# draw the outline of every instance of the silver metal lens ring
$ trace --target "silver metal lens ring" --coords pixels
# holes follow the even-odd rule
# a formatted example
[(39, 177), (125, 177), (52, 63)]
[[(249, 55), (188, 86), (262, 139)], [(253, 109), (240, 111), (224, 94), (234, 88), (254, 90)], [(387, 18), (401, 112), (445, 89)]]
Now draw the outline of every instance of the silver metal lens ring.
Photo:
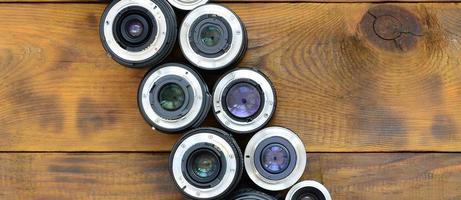
[(170, 4), (179, 9), (184, 10), (192, 10), (197, 7), (205, 4), (209, 1), (207, 0), (168, 0)]
[(176, 63), (167, 63), (148, 72), (141, 83), (138, 92), (138, 102), (140, 111), (144, 118), (153, 128), (166, 132), (176, 132), (191, 128), (198, 127), (204, 120), (211, 106), (211, 96), (208, 91), (207, 86), (199, 74), (190, 68), (184, 65)]
[(188, 14), (181, 25), (179, 38), (181, 49), (185, 57), (194, 65), (200, 68), (208, 70), (214, 70), (224, 68), (237, 62), (242, 58), (247, 46), (247, 36), (245, 28), (239, 17), (231, 10), (223, 6), (215, 4), (205, 4), (195, 9)]
[(303, 181), (299, 183), (298, 183), (291, 188), (287, 194), (285, 200), (297, 200), (305, 198), (309, 199), (324, 200), (330, 200), (332, 199), (330, 194), (326, 187), (318, 182), (310, 180), (306, 181)]
[(116, 0), (107, 6), (101, 18), (100, 25), (100, 36), (103, 46), (108, 53), (114, 60), (123, 65), (130, 67), (142, 67), (155, 65), (162, 61), (172, 50), (176, 39), (177, 33), (176, 17), (172, 8), (169, 4), (161, 0)]
[[(293, 132), (287, 128), (279, 127), (268, 127), (256, 133), (249, 141), (245, 150), (244, 157), (244, 162), (246, 171), (251, 180), (259, 186), (266, 190), (275, 191), (283, 190), (288, 188), (295, 184), (303, 174), (305, 169), (307, 160), (304, 146), (300, 138)], [(283, 177), (279, 175), (283, 173)]]
[(274, 197), (259, 191), (254, 190), (249, 188), (244, 188), (246, 189), (241, 189), (234, 192), (228, 199), (233, 200), (278, 200)]
[(235, 133), (252, 133), (264, 127), (271, 119), (276, 107), (276, 94), (271, 82), (265, 75), (256, 69), (248, 68), (241, 68), (230, 71), (219, 79), (214, 88), (213, 95), (213, 112), (220, 124), (227, 129)]
[(221, 199), (229, 194), (233, 190), (240, 180), (243, 170), (243, 161), (242, 154), (236, 142), (231, 135), (221, 130), (213, 128), (198, 128), (187, 133), (180, 138), (174, 146), (170, 155), (169, 164), (170, 173), (177, 187), (186, 197), (194, 199)]

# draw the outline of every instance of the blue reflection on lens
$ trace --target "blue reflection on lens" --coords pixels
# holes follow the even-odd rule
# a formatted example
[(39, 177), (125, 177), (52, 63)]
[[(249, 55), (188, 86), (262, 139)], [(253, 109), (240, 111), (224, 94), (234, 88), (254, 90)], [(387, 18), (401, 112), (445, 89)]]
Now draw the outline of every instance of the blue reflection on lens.
[(242, 82), (244, 83), (238, 83), (232, 86), (226, 96), (226, 106), (230, 113), (236, 117), (241, 118), (246, 118), (252, 116), (257, 113), (261, 105), (261, 98), (259, 90), (254, 86), (248, 83)]
[(288, 166), (290, 161), (289, 154), (286, 148), (280, 144), (274, 143), (275, 144), (270, 144), (264, 148), (261, 156), (261, 160), (263, 168), (270, 173), (271, 173), (275, 174), (280, 173), (287, 169)]

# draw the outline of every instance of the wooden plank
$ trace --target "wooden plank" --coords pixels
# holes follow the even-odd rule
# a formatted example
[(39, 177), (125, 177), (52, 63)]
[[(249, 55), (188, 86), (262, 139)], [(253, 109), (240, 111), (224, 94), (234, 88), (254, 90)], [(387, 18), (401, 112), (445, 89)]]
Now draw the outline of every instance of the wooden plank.
[[(123, 154), (95, 154), (21, 153), (19, 154), (0, 154), (0, 179), (0, 198), (5, 199), (171, 199), (182, 199), (170, 178), (167, 171), (168, 167), (167, 154), (143, 154), (139, 153)], [(423, 199), (444, 200), (461, 198), (461, 155), (453, 153), (449, 154), (422, 154), (406, 153), (400, 154), (380, 153), (313, 153), (309, 155), (309, 168), (302, 179), (322, 181), (330, 190), (334, 200), (349, 200)]]
[[(300, 134), (309, 152), (380, 151), (459, 151), (461, 147), (461, 57), (461, 4), (398, 4), (394, 7), (373, 8), (370, 15), (368, 9), (377, 5), (361, 4), (227, 4), (240, 15), (247, 27), (249, 35), (249, 49), (240, 66), (258, 67), (272, 79), (278, 94), (279, 104), (272, 124), (289, 127)], [(178, 136), (160, 134), (151, 130), (139, 115), (136, 100), (136, 90), (146, 70), (130, 69), (120, 66), (106, 56), (98, 38), (98, 21), (105, 4), (0, 4), (0, 22), (0, 132), (0, 151), (168, 151)], [(378, 29), (380, 37), (376, 35), (371, 19), (380, 13), (394, 15), (398, 18), (404, 16), (403, 26), (415, 33), (398, 33), (401, 37), (397, 40), (384, 40), (380, 38), (393, 36), (393, 29), (387, 30), (384, 22)], [(219, 72), (206, 72), (208, 82), (211, 87)], [(178, 51), (169, 61), (182, 60)], [(217, 125), (211, 115), (206, 125)]]
[[(315, 3), (388, 3), (397, 2), (401, 3), (410, 2), (417, 2), (448, 3), (452, 3), (461, 2), (461, 0), (210, 0), (210, 2), (223, 3), (240, 3), (244, 2), (255, 3), (284, 3), (284, 2), (288, 3), (292, 2), (293, 3), (302, 3), (306, 2)], [(107, 3), (112, 0), (0, 0), (0, 3)]]

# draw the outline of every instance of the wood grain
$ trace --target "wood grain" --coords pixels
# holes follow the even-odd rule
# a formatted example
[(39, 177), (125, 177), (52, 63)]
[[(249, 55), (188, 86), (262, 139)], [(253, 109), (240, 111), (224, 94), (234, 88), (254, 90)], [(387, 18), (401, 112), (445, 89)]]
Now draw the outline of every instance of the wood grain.
[[(274, 82), (279, 102), (272, 124), (286, 126), (300, 134), (309, 152), (423, 151), (460, 151), (461, 147), (461, 22), (461, 4), (393, 4), (417, 21), (401, 21), (403, 27), (397, 40), (384, 40), (376, 37), (372, 22), (379, 13), (388, 13), (394, 8), (390, 5), (356, 4), (259, 4), (226, 4), (237, 12), (245, 23), (249, 34), (249, 49), (240, 66), (249, 66), (261, 69)], [(149, 128), (138, 112), (136, 101), (136, 90), (146, 70), (130, 69), (120, 66), (106, 56), (98, 38), (98, 21), (105, 4), (0, 4), (0, 34), (0, 138), (0, 151), (168, 151), (178, 136), (157, 133)], [(219, 72), (205, 72), (210, 86), (215, 78), (219, 76)], [(178, 51), (168, 61), (183, 60)], [(386, 28), (392, 29), (392, 24), (384, 23), (381, 32), (386, 35)], [(217, 125), (211, 115), (205, 125)], [(417, 32), (403, 33), (408, 28)]]
[[(98, 154), (22, 153), (20, 154), (0, 154), (0, 179), (0, 198), (5, 199), (140, 199), (182, 199), (168, 175), (167, 154), (145, 154), (141, 153), (121, 154)], [(330, 191), (334, 200), (361, 200), (412, 199), (453, 200), (461, 198), (461, 155), (453, 153), (449, 154), (421, 154), (405, 153), (401, 154), (385, 153), (362, 153), (358, 154), (350, 153), (313, 153), (308, 155), (309, 159), (309, 168), (302, 179), (322, 181)]]
[[(452, 3), (461, 2), (461, 0), (209, 0), (210, 2), (223, 3), (240, 3), (244, 2), (253, 3), (300, 3), (308, 2), (315, 3), (388, 3), (397, 2), (401, 3), (410, 2), (421, 2), (444, 3)], [(0, 0), (0, 3), (107, 3), (112, 0)]]

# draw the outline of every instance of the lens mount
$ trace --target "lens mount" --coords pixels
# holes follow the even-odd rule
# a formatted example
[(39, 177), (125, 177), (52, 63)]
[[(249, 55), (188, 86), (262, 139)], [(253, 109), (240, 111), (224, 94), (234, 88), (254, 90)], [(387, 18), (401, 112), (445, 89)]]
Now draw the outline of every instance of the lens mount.
[(318, 182), (310, 180), (308, 181), (303, 181), (298, 183), (291, 188), (287, 194), (285, 200), (299, 200), (303, 197), (309, 196), (314, 198), (310, 199), (321, 200), (330, 200), (332, 199), (330, 194), (326, 187)]
[[(246, 50), (247, 42), (247, 34), (244, 25), (238, 16), (232, 11), (226, 7), (215, 4), (207, 4), (196, 8), (188, 14), (181, 25), (179, 38), (181, 49), (185, 57), (194, 65), (200, 68), (208, 70), (214, 70), (224, 68), (238, 62), (242, 57)], [(206, 41), (211, 41), (213, 45), (207, 45)], [(213, 29), (206, 29), (211, 27)]]
[[(283, 190), (290, 187), (297, 182), (304, 172), (307, 160), (304, 145), (299, 137), (289, 129), (281, 127), (269, 127), (259, 131), (251, 138), (246, 147), (244, 155), (244, 162), (246, 171), (251, 180), (259, 186), (267, 190), (274, 191)], [(261, 157), (266, 146), (274, 144), (283, 146), (286, 148), (290, 158), (288, 166), (280, 172), (276, 173), (272, 173), (269, 171), (264, 169)]]
[[(219, 79), (214, 88), (213, 97), (213, 112), (221, 125), (232, 132), (245, 134), (257, 131), (266, 125), (271, 119), (276, 107), (276, 94), (271, 82), (266, 76), (256, 69), (246, 68), (241, 68), (230, 71)], [(228, 101), (229, 95), (238, 95), (239, 90), (232, 94), (233, 89), (237, 84), (252, 91), (247, 91), (243, 95), (247, 95), (248, 99), (241, 97), (241, 104), (245, 105), (240, 111), (242, 113), (234, 113), (229, 108), (229, 103), (234, 103)]]
[[(113, 2), (107, 6), (101, 18), (100, 25), (100, 35), (103, 46), (108, 53), (114, 60), (123, 65), (130, 67), (143, 67), (157, 64), (163, 60), (171, 51), (175, 43), (177, 32), (176, 18), (173, 10), (169, 4), (161, 0), (119, 0)], [(130, 22), (137, 23), (130, 27)], [(131, 34), (127, 30), (131, 28)]]
[(235, 192), (227, 199), (234, 200), (276, 200), (276, 198), (262, 192), (247, 188), (246, 189), (242, 189)]
[(197, 7), (205, 4), (209, 1), (207, 0), (168, 0), (169, 3), (175, 7), (182, 10), (192, 10)]
[[(194, 199), (218, 199), (222, 198), (230, 193), (239, 181), (243, 172), (243, 161), (242, 154), (236, 142), (231, 135), (221, 130), (213, 128), (199, 128), (188, 132), (181, 137), (174, 146), (170, 155), (170, 173), (178, 188), (186, 197)], [(219, 160), (219, 172), (216, 171), (217, 164), (211, 167), (215, 172), (209, 177), (201, 178), (194, 177), (194, 168), (190, 163), (194, 161), (193, 159), (197, 154), (206, 155), (212, 155), (213, 160)]]
[[(174, 63), (167, 63), (157, 68), (150, 70), (146, 75), (140, 85), (138, 92), (138, 103), (141, 113), (146, 121), (154, 128), (166, 132), (176, 132), (191, 128), (198, 127), (204, 120), (210, 108), (211, 95), (209, 94), (207, 86), (199, 74), (190, 68), (182, 64)], [(173, 98), (172, 100), (166, 99), (166, 107), (163, 103), (161, 97), (164, 88), (171, 85), (175, 86), (175, 90), (171, 91), (166, 98)], [(173, 103), (182, 103), (180, 105), (170, 105)], [(172, 106), (174, 109), (168, 109)], [(174, 95), (182, 95), (177, 97)]]

